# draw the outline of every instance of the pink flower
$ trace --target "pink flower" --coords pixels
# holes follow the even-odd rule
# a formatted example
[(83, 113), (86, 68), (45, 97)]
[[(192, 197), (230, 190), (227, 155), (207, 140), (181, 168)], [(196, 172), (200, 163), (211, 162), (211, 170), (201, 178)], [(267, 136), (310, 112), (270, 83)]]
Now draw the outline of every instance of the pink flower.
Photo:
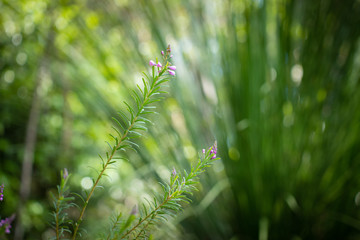
[(161, 55), (164, 56), (164, 51), (161, 51)]
[(169, 74), (173, 76), (175, 76), (175, 72), (171, 70), (168, 70)]
[(176, 66), (169, 66), (168, 68), (171, 70), (175, 71), (176, 70)]
[(157, 64), (157, 67), (161, 68), (162, 66), (162, 65), (159, 61)]
[(211, 151), (210, 152), (212, 155), (211, 159), (215, 159), (216, 158), (217, 148), (217, 142), (216, 140), (213, 146)]
[(156, 66), (156, 63), (152, 60), (150, 60), (149, 63), (150, 66)]

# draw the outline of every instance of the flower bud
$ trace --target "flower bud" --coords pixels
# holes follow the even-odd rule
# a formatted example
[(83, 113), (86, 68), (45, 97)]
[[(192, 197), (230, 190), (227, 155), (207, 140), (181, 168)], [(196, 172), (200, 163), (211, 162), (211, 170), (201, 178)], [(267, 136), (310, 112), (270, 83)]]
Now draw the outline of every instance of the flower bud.
[(173, 76), (175, 76), (175, 72), (171, 70), (168, 70), (169, 74)]
[(68, 176), (68, 172), (67, 168), (64, 168), (63, 177), (64, 181)]
[(156, 63), (152, 60), (150, 60), (149, 63), (150, 66), (156, 66)]
[(138, 209), (136, 204), (132, 209), (130, 213), (130, 215), (136, 215), (138, 213)]
[(171, 70), (175, 71), (176, 70), (176, 66), (169, 66), (168, 68)]

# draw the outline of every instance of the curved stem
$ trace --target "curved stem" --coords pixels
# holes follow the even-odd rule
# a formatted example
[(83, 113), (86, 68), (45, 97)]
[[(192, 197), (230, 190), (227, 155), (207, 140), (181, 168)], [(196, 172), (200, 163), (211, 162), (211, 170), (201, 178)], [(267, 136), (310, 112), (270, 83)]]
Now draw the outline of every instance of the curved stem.
[[(121, 237), (121, 239), (123, 239), (136, 229), (138, 227), (151, 216), (152, 216), (164, 205), (170, 200), (171, 200), (172, 196), (173, 195), (169, 195), (163, 203), (162, 203), (150, 213), (144, 218), (140, 221), (133, 227), (128, 231), (127, 232), (126, 234)], [(136, 239), (138, 237), (137, 235)]]
[(59, 232), (59, 208), (60, 200), (57, 200), (56, 216), (56, 239), (58, 240), (60, 239)]
[[(144, 231), (145, 233), (145, 230), (148, 226), (150, 224), (151, 220), (149, 221), (145, 224), (145, 225), (139, 232), (135, 238), (135, 240), (139, 238), (140, 237), (142, 232)], [(155, 217), (155, 215), (153, 215), (152, 218), (153, 220)]]
[[(73, 232), (72, 240), (75, 240), (76, 238), (79, 227), (83, 219), (84, 214), (89, 201), (95, 189), (109, 164), (113, 158), (116, 151), (112, 151), (112, 153), (108, 158), (100, 173), (95, 182), (89, 194), (88, 195), (86, 200), (79, 217), (75, 225), (74, 234)], [(153, 84), (150, 85), (151, 88), (150, 88), (143, 101), (138, 111), (132, 121), (130, 125), (125, 131), (123, 135), (116, 146), (115, 147), (114, 145), (115, 149), (119, 148), (133, 127), (137, 119), (141, 114), (144, 108), (144, 106), (147, 101), (151, 96), (154, 90), (154, 88), (156, 81), (160, 78), (161, 74), (155, 78)]]
[(117, 225), (119, 222), (121, 215), (120, 213), (117, 217), (115, 222), (114, 223), (112, 228), (111, 229), (111, 230), (108, 235), (107, 240), (109, 240), (111, 236), (111, 234), (115, 229)]

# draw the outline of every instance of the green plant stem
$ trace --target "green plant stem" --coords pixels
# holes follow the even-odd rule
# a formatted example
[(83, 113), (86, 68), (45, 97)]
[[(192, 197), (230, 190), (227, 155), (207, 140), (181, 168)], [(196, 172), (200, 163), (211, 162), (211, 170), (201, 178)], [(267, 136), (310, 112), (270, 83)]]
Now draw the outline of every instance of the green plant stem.
[[(174, 193), (168, 196), (164, 202), (163, 202), (156, 208), (143, 219), (140, 221), (124, 235), (120, 238), (123, 239), (127, 236), (138, 227), (151, 216), (152, 216), (164, 205), (169, 201), (170, 201), (172, 197), (175, 192)], [(139, 235), (135, 238), (137, 239), (137, 238)]]
[[(196, 169), (195, 167), (194, 172), (191, 172), (188, 176), (186, 182), (184, 182), (178, 187), (173, 190), (172, 188), (174, 182), (171, 184), (170, 189), (167, 194), (168, 195), (164, 201), (156, 208), (144, 218), (140, 221), (133, 227), (122, 236), (121, 239), (123, 239), (136, 229), (150, 217), (155, 218), (157, 211), (160, 209), (171, 200), (175, 197), (181, 195), (183, 191), (181, 190), (186, 183), (193, 178), (196, 177), (199, 170), (202, 164), (207, 163), (204, 161), (202, 162), (197, 164)], [(150, 220), (137, 235), (134, 239), (138, 239), (140, 236), (142, 231), (146, 229), (150, 222)], [(173, 193), (170, 192), (174, 191), (173, 192)]]
[(108, 235), (107, 240), (109, 240), (111, 236), (111, 233), (115, 230), (116, 226), (119, 222), (121, 215), (120, 213), (117, 217), (115, 222), (114, 223), (112, 228), (111, 229), (111, 230)]
[(55, 222), (56, 226), (56, 239), (59, 240), (60, 240), (60, 236), (59, 227), (60, 229), (59, 219), (61, 203), (63, 201), (61, 201), (63, 197), (65, 185), (66, 184), (66, 180), (61, 179), (60, 189), (58, 191), (58, 198), (56, 202)]
[[(58, 240), (60, 239), (59, 234), (59, 217), (60, 203), (60, 199), (57, 200), (56, 216), (56, 239)], [(61, 197), (60, 193), (59, 195), (59, 199)]]
[[(141, 229), (135, 238), (135, 240), (139, 238), (141, 235), (142, 231), (145, 231), (145, 230), (148, 226), (150, 223), (150, 221), (148, 221), (142, 229), (142, 230)], [(151, 218), (153, 219), (156, 217), (154, 216)]]
[[(94, 184), (89, 194), (88, 195), (77, 222), (76, 221), (74, 232), (72, 238), (74, 240), (76, 239), (77, 233), (87, 206), (90, 199), (94, 191), (105, 171), (107, 167), (113, 158), (115, 151), (112, 151), (112, 153), (108, 158), (104, 166)], [(155, 86), (156, 82), (159, 78), (161, 74), (160, 75), (156, 77), (150, 87), (151, 87), (145, 97), (141, 105), (141, 106), (132, 121), (130, 125), (125, 131), (123, 135), (116, 146), (115, 145), (115, 149), (119, 148), (131, 130), (137, 119), (140, 115), (144, 108), (144, 105), (151, 96)]]

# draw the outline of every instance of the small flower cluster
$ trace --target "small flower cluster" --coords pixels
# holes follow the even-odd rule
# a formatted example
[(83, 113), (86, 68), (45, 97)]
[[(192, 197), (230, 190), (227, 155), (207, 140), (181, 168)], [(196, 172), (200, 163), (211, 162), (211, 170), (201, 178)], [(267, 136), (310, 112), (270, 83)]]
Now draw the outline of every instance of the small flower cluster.
[(11, 224), (15, 217), (14, 213), (10, 218), (7, 218), (0, 220), (0, 227), (1, 229), (4, 225), (5, 229), (5, 233), (10, 234)]
[[(209, 148), (210, 152), (210, 155), (212, 155), (211, 159), (215, 159), (216, 158), (217, 148), (217, 142), (215, 141), (214, 145)], [(203, 154), (205, 154), (206, 150), (204, 149), (202, 149)]]
[[(171, 51), (170, 44), (169, 44), (166, 51), (166, 55), (163, 50), (162, 52), (161, 50), (161, 56), (162, 54), (165, 64), (165, 70), (167, 70), (170, 75), (175, 76), (175, 74), (176, 66), (171, 66), (171, 63), (166, 61), (168, 60), (167, 59), (173, 58), (171, 57), (174, 55), (170, 55)], [(154, 66), (158, 67), (159, 72), (163, 71), (163, 65), (159, 62), (156, 63), (155, 61), (151, 60), (150, 59), (149, 64), (152, 68)]]
[(3, 201), (4, 196), (3, 192), (4, 188), (4, 184), (3, 183), (0, 187), (0, 201)]

